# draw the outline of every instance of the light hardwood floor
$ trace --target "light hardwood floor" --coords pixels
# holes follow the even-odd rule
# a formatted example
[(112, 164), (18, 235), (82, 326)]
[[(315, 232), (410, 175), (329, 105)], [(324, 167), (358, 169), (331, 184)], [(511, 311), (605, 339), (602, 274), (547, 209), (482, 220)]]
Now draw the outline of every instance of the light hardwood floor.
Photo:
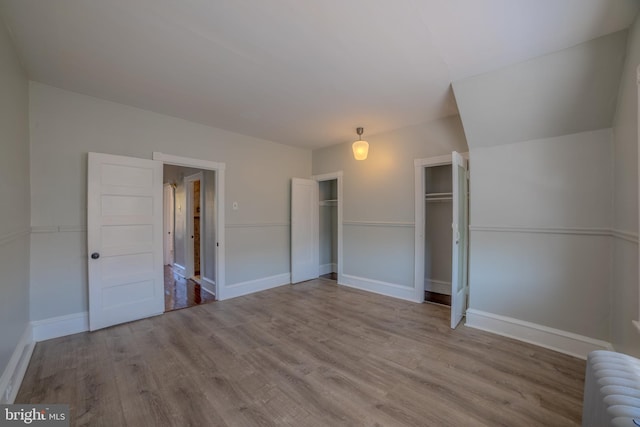
[(321, 279), (225, 301), (207, 304), (91, 333), (84, 333), (38, 343), (16, 402), (29, 403), (70, 403), (73, 425), (110, 426), (268, 426), (272, 425), (305, 426), (572, 426), (580, 423), (585, 363), (569, 356), (466, 327), (448, 328), (449, 308), (435, 305), (411, 303), (337, 286), (334, 282)]

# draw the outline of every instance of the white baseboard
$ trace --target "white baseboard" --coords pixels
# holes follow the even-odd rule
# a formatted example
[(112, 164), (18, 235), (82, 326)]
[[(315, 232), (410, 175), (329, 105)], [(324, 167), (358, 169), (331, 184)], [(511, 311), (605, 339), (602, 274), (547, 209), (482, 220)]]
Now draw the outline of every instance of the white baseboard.
[(10, 404), (14, 403), (16, 397), (30, 361), (35, 344), (32, 334), (32, 329), (31, 324), (27, 324), (23, 333), (4, 371), (0, 377), (0, 404)]
[(320, 265), (319, 270), (319, 275), (322, 275), (332, 273), (336, 273), (337, 271), (337, 264), (335, 263), (330, 263), (326, 264)]
[(425, 278), (425, 290), (428, 291), (447, 295), (451, 295), (452, 286), (451, 282), (442, 281), (433, 279)]
[(37, 342), (69, 335), (87, 331), (89, 330), (89, 323), (88, 312), (82, 312), (73, 314), (51, 318), (31, 322), (33, 334), (33, 340)]
[(339, 279), (338, 284), (354, 288), (379, 294), (409, 301), (422, 303), (422, 300), (416, 300), (415, 291), (414, 287), (408, 287), (376, 280), (344, 274)]
[(201, 285), (202, 289), (215, 296), (215, 281), (209, 279), (205, 277), (202, 277), (202, 281)]
[(582, 359), (586, 359), (589, 352), (596, 350), (613, 350), (611, 343), (595, 339), (569, 332), (504, 316), (473, 309), (468, 309), (466, 313), (466, 326), (490, 332), (536, 345), (563, 353)]
[(186, 278), (186, 268), (183, 266), (176, 263), (175, 264), (174, 262), (173, 267), (174, 272), (184, 278)]
[(217, 297), (220, 300), (233, 298), (273, 288), (292, 283), (291, 282), (290, 273), (284, 273), (278, 275), (242, 282), (226, 286), (220, 290), (221, 295)]

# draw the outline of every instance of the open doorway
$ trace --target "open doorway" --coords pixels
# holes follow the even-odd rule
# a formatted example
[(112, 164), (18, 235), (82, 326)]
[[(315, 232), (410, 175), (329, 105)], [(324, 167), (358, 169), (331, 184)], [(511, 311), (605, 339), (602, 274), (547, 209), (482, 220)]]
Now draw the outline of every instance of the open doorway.
[[(169, 311), (215, 301), (215, 278), (217, 245), (216, 234), (215, 183), (216, 176), (214, 171), (175, 165), (165, 164), (163, 168), (163, 179), (165, 187), (165, 194), (170, 200), (165, 199), (165, 214), (172, 218), (165, 218), (165, 224), (173, 224), (173, 232), (165, 236), (165, 244), (173, 247), (172, 264), (165, 263), (165, 311)], [(173, 189), (172, 195), (166, 188)]]
[[(184, 177), (184, 184), (186, 192), (185, 200), (186, 210), (185, 221), (186, 221), (185, 244), (185, 276), (195, 281), (201, 285), (203, 281), (204, 260), (205, 250), (204, 245), (207, 240), (203, 234), (205, 228), (203, 223), (205, 218), (210, 219), (210, 212), (205, 212), (205, 193), (204, 172), (200, 171), (191, 175)], [(182, 168), (186, 170), (190, 170), (190, 168)], [(213, 194), (206, 195), (211, 197)]]
[(337, 280), (337, 284), (343, 283), (342, 218), (342, 171), (314, 176), (310, 179), (300, 178), (293, 178), (291, 186), (291, 283), (298, 283), (323, 276)]
[(464, 316), (468, 302), (468, 173), (466, 157), (455, 151), (450, 155), (415, 160), (415, 272), (414, 281), (416, 293), (415, 300), (451, 306), (451, 328), (455, 328)]
[(337, 281), (337, 268), (338, 264), (337, 249), (338, 232), (337, 227), (338, 223), (337, 216), (338, 201), (337, 192), (337, 179), (330, 179), (332, 180), (319, 181), (319, 205), (320, 207), (318, 216), (319, 224), (319, 273), (320, 277), (331, 280)]
[(336, 281), (338, 283), (342, 282), (342, 180), (343, 176), (342, 171), (320, 175), (312, 177), (318, 182), (318, 199), (319, 203), (318, 222), (318, 228), (319, 234), (318, 238), (319, 272), (319, 276), (325, 279)]

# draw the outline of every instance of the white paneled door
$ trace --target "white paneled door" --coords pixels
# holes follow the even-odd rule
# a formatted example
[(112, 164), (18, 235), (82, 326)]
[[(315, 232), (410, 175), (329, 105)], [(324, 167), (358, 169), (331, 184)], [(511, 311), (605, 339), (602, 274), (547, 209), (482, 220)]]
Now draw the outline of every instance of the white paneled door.
[(318, 212), (319, 208), (318, 187), (318, 181), (298, 178), (292, 178), (291, 210), (291, 282), (296, 283), (317, 278), (319, 274), (319, 260), (318, 241), (319, 237)]
[(452, 290), (451, 313), (451, 328), (455, 328), (461, 320), (466, 311), (468, 288), (467, 261), (468, 245), (468, 185), (466, 160), (458, 152), (452, 152), (453, 210), (452, 235), (453, 242), (452, 247)]
[(163, 164), (157, 161), (94, 153), (89, 153), (88, 168), (88, 193), (87, 197), (88, 225), (89, 318), (91, 331), (163, 313), (164, 309), (163, 280), (163, 190), (162, 180)]

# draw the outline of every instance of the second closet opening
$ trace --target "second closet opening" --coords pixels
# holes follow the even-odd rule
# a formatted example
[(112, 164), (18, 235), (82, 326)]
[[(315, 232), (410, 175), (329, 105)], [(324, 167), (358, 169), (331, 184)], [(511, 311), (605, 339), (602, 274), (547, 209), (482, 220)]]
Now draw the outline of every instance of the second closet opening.
[(425, 301), (451, 306), (452, 280), (452, 249), (451, 226), (453, 213), (452, 208), (452, 165), (447, 165), (425, 167), (425, 240), (425, 258), (424, 263)]
[(319, 273), (321, 277), (337, 281), (338, 265), (338, 179), (329, 179), (331, 180), (319, 181), (319, 214), (318, 218), (319, 222)]

